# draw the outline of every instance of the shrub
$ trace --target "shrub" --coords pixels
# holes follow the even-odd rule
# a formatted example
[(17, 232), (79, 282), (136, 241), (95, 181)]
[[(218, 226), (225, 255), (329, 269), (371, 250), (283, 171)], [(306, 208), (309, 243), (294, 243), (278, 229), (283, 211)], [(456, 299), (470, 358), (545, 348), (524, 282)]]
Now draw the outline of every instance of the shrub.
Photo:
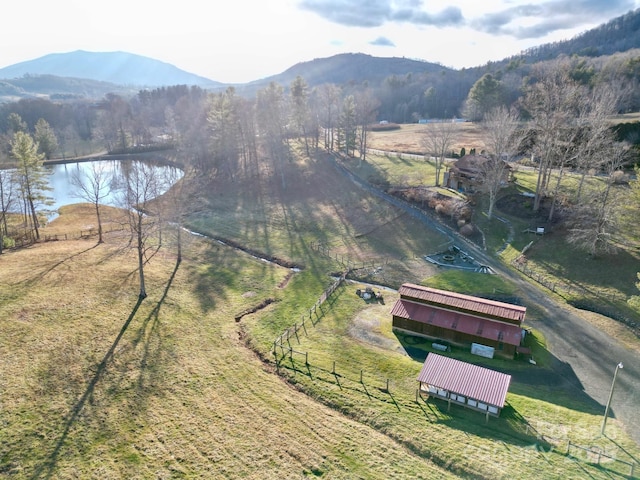
[(469, 237), (474, 234), (475, 231), (475, 227), (471, 224), (465, 224), (460, 228), (459, 233), (467, 237)]

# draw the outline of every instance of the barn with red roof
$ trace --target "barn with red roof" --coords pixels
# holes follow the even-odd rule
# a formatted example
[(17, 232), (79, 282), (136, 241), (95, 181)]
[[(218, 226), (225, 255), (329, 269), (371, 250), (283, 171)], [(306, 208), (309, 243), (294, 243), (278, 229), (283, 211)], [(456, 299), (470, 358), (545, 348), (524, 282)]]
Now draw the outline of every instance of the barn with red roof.
[(393, 329), (410, 334), (437, 340), (486, 352), (504, 357), (513, 358), (519, 350), (524, 337), (522, 326), (526, 313), (526, 307), (418, 285), (406, 283), (399, 290), (400, 297), (396, 302), (391, 312)]

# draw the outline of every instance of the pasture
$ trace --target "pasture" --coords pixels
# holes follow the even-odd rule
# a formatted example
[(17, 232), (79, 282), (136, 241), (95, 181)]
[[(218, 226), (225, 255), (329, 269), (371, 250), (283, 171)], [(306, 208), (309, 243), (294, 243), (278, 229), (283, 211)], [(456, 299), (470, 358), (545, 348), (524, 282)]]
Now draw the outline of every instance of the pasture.
[[(138, 302), (135, 252), (127, 248), (128, 232), (109, 232), (105, 244), (96, 245), (95, 238), (43, 243), (0, 256), (0, 425), (0, 473), (13, 478), (249, 478), (404, 479), (427, 478), (623, 478), (640, 452), (617, 419), (610, 419), (607, 438), (599, 438), (601, 406), (554, 377), (544, 364), (544, 337), (535, 335), (541, 362), (534, 383), (529, 364), (497, 360), (488, 366), (509, 371), (514, 378), (503, 417), (485, 422), (482, 415), (434, 402), (415, 402), (416, 375), (430, 346), (392, 333), (388, 312), (394, 300), (393, 290), (385, 291), (385, 304), (368, 304), (354, 294), (359, 283), (342, 283), (292, 342), (292, 352), (273, 356), (273, 341), (308, 314), (337, 273), (343, 272), (345, 259), (362, 266), (361, 277), (392, 285), (407, 281), (452, 288), (463, 283), (469, 292), (481, 293), (487, 286), (484, 278), (445, 274), (424, 261), (421, 256), (438, 250), (448, 239), (423, 227), (401, 211), (356, 188), (320, 157), (299, 158), (286, 165), (286, 189), (270, 164), (259, 176), (210, 183), (190, 193), (187, 227), (203, 235), (186, 235), (182, 263), (176, 261), (175, 239), (167, 233), (162, 246), (147, 265), (147, 299)], [(65, 212), (46, 229), (77, 229), (90, 223), (90, 215), (78, 208)], [(600, 462), (579, 448), (567, 451), (571, 443), (605, 453)], [(493, 284), (489, 287), (517, 295), (510, 285)], [(300, 269), (280, 267), (274, 260), (286, 260)], [(249, 253), (218, 240), (246, 247)], [(542, 313), (531, 308), (532, 319)]]

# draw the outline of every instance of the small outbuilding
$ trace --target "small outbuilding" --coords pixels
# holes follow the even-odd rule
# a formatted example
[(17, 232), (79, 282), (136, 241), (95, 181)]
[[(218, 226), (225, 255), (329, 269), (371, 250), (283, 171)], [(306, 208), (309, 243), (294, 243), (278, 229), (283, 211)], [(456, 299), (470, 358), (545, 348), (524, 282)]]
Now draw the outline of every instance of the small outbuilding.
[[(470, 154), (464, 156), (456, 161), (445, 174), (444, 185), (455, 190), (473, 192), (478, 190), (482, 190), (487, 165), (494, 160), (484, 155)], [(502, 180), (505, 184), (511, 181), (513, 174), (511, 166), (503, 160), (499, 160), (505, 163), (502, 174)]]
[(432, 397), (447, 400), (449, 409), (452, 403), (485, 413), (487, 421), (489, 416), (498, 417), (504, 406), (511, 379), (510, 375), (434, 353), (429, 353), (418, 377), (420, 397)]

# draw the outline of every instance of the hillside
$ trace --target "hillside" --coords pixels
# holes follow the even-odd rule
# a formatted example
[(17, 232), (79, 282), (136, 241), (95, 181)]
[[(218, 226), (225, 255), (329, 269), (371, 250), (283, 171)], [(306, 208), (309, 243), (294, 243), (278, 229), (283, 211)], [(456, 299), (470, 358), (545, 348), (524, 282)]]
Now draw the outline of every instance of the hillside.
[(640, 9), (636, 9), (625, 14), (595, 28), (587, 31), (569, 40), (545, 44), (527, 50), (519, 56), (530, 62), (534, 62), (552, 59), (562, 55), (570, 56), (575, 55), (593, 57), (610, 55), (640, 47)]
[(74, 52), (62, 53), (54, 53), (36, 59), (23, 62), (0, 69), (0, 79), (13, 79), (25, 76), (51, 75), (59, 77), (69, 77), (86, 79), (122, 85), (155, 87), (154, 86), (187, 84), (208, 88), (219, 87), (220, 83), (182, 70), (170, 64), (147, 57), (124, 52), (90, 52), (79, 50)]
[[(470, 87), (487, 71), (497, 73), (514, 60), (530, 65), (564, 56), (604, 57), (640, 48), (640, 8), (568, 40), (540, 45), (522, 52), (518, 55), (468, 69), (456, 70), (432, 62), (396, 57), (384, 58), (358, 53), (344, 53), (325, 58), (318, 58), (293, 65), (282, 73), (243, 84), (234, 85), (239, 94), (250, 97), (273, 81), (287, 87), (299, 74), (311, 88), (328, 82), (353, 88), (365, 83), (372, 88), (383, 88), (387, 79), (395, 78), (391, 89), (407, 98), (389, 100), (392, 104), (401, 105), (398, 110), (410, 113), (429, 109), (432, 116), (451, 115), (465, 98)], [(229, 85), (186, 72), (167, 63), (150, 58), (125, 52), (90, 52), (79, 50), (71, 52), (51, 54), (0, 69), (0, 103), (28, 97), (45, 96), (52, 98), (100, 98), (107, 92), (120, 93), (145, 87), (181, 85), (194, 85), (209, 90), (219, 91)], [(440, 102), (429, 107), (421, 96), (433, 86)], [(395, 116), (394, 121), (402, 123), (411, 120), (406, 114), (401, 117)], [(394, 114), (390, 111), (383, 114), (390, 119)], [(94, 84), (88, 81), (106, 83)]]
[(299, 75), (303, 77), (309, 86), (315, 86), (327, 83), (342, 85), (353, 83), (360, 84), (367, 82), (372, 85), (378, 85), (386, 78), (393, 75), (403, 76), (409, 74), (453, 72), (454, 70), (435, 63), (404, 58), (392, 57), (387, 58), (358, 53), (345, 53), (326, 58), (321, 58), (296, 64), (280, 74), (251, 82), (243, 86), (243, 90), (253, 90), (264, 87), (271, 82), (275, 82), (287, 86)]
[(35, 98), (47, 96), (52, 100), (70, 100), (87, 98), (91, 99), (100, 98), (109, 93), (125, 95), (134, 94), (139, 90), (132, 86), (125, 86), (107, 82), (82, 78), (64, 77), (49, 75), (33, 75), (27, 74), (22, 77), (4, 80), (0, 80), (0, 103), (20, 100), (26, 98)]
[[(485, 422), (483, 415), (435, 401), (415, 402), (415, 380), (426, 352), (420, 344), (391, 332), (389, 310), (395, 294), (385, 292), (386, 305), (367, 304), (354, 294), (355, 284), (341, 286), (312, 318), (309, 311), (332, 280), (328, 274), (339, 270), (338, 256), (385, 265), (371, 277), (373, 282), (390, 281), (394, 272), (401, 281), (421, 281), (442, 273), (416, 254), (435, 250), (444, 240), (440, 234), (354, 185), (321, 155), (313, 158), (297, 157), (287, 164), (285, 189), (274, 163), (261, 161), (244, 176), (206, 183), (200, 178), (188, 185), (189, 230), (223, 238), (272, 256), (291, 259), (305, 268), (294, 272), (199, 235), (185, 235), (182, 263), (176, 261), (175, 237), (166, 230), (162, 247), (146, 266), (148, 298), (138, 303), (135, 252), (121, 248), (128, 242), (128, 231), (109, 233), (104, 244), (95, 245), (95, 239), (49, 242), (5, 254), (0, 279), (4, 301), (0, 305), (1, 348), (10, 353), (0, 357), (3, 403), (0, 413), (0, 443), (8, 447), (0, 459), (0, 472), (16, 478), (324, 478), (328, 479), (505, 478), (613, 478), (626, 464), (593, 465), (575, 448), (570, 458), (564, 454), (568, 439), (579, 445), (595, 445), (624, 459), (637, 458), (639, 450), (622, 428), (618, 407), (625, 388), (617, 389), (616, 417), (609, 420), (609, 438), (594, 438), (599, 429), (602, 400), (591, 398), (566, 364), (557, 372), (555, 359), (539, 357), (536, 368), (525, 362), (492, 361), (491, 367), (514, 373), (505, 416)], [(290, 342), (298, 353), (275, 367), (271, 351), (274, 340), (302, 318), (308, 322)], [(68, 209), (46, 229), (64, 229), (65, 217), (76, 217), (69, 229), (94, 222), (94, 213), (87, 206)], [(543, 314), (537, 304), (529, 301), (528, 325), (541, 321)], [(555, 448), (532, 429), (557, 440)], [(323, 253), (312, 246), (320, 243), (331, 250)], [(495, 288), (493, 276), (481, 288)], [(625, 358), (625, 375), (634, 365)]]

